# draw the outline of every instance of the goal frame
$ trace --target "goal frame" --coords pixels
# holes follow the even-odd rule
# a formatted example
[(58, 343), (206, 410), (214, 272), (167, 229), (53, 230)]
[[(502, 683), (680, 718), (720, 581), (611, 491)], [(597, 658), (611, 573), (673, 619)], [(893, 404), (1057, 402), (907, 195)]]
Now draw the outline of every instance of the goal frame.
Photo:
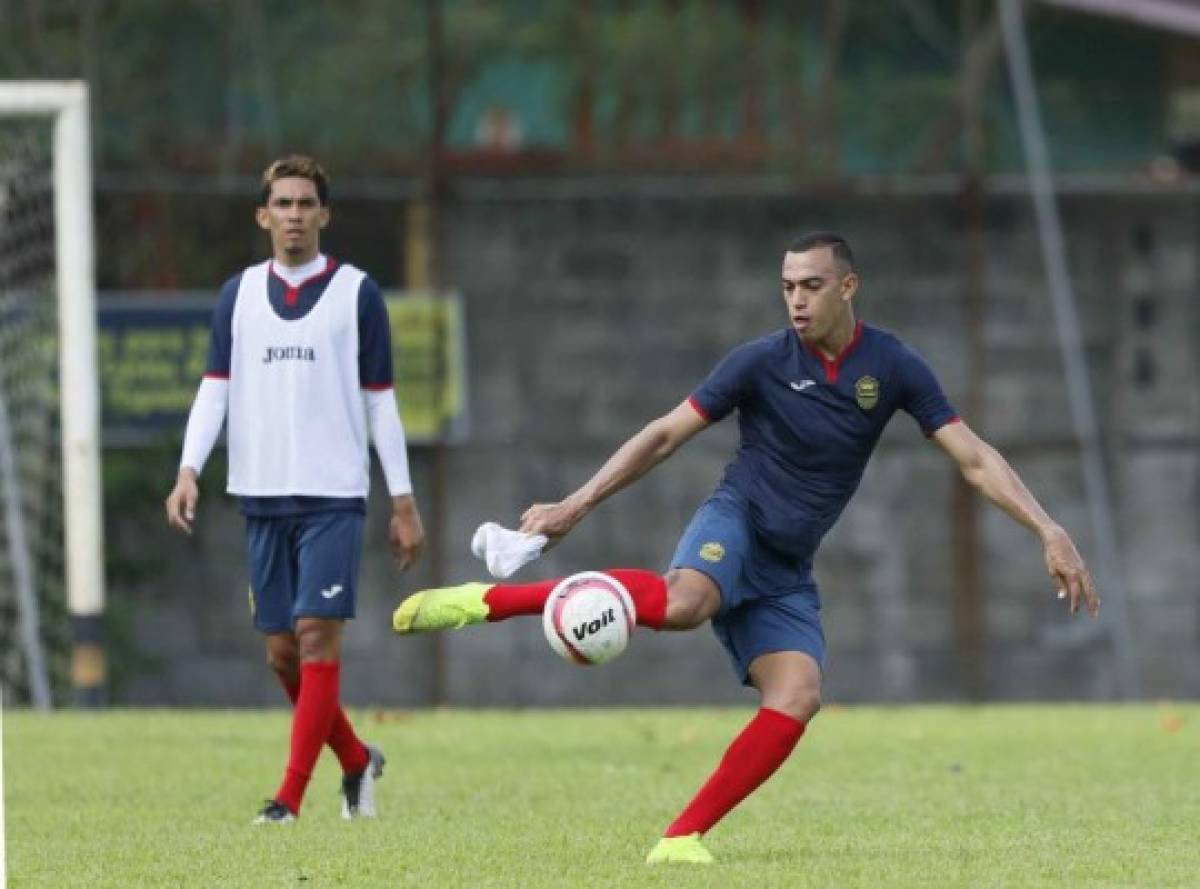
[(71, 679), (77, 704), (96, 707), (104, 702), (106, 673), (101, 632), (105, 600), (101, 472), (100, 467), (100, 401), (97, 357), (93, 196), (88, 86), (81, 81), (0, 81), (0, 117), (49, 117), (52, 128), (51, 152), (58, 330), (65, 580), (73, 640)]

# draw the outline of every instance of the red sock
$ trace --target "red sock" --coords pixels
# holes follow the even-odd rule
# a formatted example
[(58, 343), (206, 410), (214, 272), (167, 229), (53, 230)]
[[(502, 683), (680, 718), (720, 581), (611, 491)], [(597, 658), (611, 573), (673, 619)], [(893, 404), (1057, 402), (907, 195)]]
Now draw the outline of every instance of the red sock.
[[(637, 624), (658, 630), (662, 628), (667, 606), (667, 589), (665, 580), (655, 572), (639, 569), (605, 569), (604, 573), (619, 581), (628, 591), (634, 603), (637, 616)], [(489, 608), (488, 622), (501, 621), (515, 616), (540, 614), (551, 592), (563, 578), (557, 578), (528, 584), (498, 584), (491, 587), (483, 597)]]
[(762, 708), (728, 748), (716, 770), (680, 815), (667, 829), (664, 836), (673, 837), (707, 832), (724, 816), (771, 776), (788, 757), (805, 731), (805, 724), (779, 711)]
[[(369, 753), (366, 747), (356, 735), (342, 708), (338, 706), (327, 742), (337, 757), (344, 773), (353, 775), (362, 772), (369, 765)], [(277, 674), (292, 704), (296, 705), (300, 690), (300, 684), (291, 685), (281, 676)]]
[(283, 782), (273, 798), (288, 807), (293, 813), (298, 813), (303, 795), (322, 747), (328, 738), (338, 709), (339, 663), (335, 661), (323, 662), (309, 662), (302, 663), (300, 688), (293, 716), (289, 759)]

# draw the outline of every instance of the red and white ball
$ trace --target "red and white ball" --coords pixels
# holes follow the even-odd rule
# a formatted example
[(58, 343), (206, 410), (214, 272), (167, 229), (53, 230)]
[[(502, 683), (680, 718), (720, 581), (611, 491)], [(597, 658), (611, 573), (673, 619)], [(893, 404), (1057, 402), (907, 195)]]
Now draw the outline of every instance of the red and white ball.
[(626, 588), (613, 577), (599, 572), (583, 572), (565, 578), (554, 588), (545, 604), (543, 612), (543, 629), (550, 647), (564, 659), (582, 665), (602, 664), (620, 655), (625, 649), (636, 622), (635, 606)]

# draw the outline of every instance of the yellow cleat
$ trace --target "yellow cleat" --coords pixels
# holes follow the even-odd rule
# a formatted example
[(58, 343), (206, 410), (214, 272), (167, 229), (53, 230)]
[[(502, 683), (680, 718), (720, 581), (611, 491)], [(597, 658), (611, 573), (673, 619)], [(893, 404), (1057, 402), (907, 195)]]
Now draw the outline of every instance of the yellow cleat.
[(678, 863), (699, 864), (714, 864), (714, 858), (701, 842), (699, 832), (687, 835), (661, 838), (650, 852), (646, 860), (646, 864)]
[(457, 586), (419, 591), (406, 598), (394, 612), (392, 624), (395, 632), (401, 634), (459, 628), (486, 621), (490, 608), (484, 600), (484, 595), (492, 586), (484, 583), (468, 583)]

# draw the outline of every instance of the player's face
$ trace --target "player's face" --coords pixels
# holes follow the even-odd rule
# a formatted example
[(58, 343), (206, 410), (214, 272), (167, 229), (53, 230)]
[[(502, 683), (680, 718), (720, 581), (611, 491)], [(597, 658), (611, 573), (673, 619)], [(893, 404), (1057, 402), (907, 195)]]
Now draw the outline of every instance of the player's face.
[(319, 250), (319, 232), (329, 222), (329, 209), (321, 206), (315, 182), (303, 177), (287, 177), (275, 181), (272, 185), (266, 206), (257, 208), (256, 217), (259, 226), (270, 233), (274, 255), (278, 261), (291, 265), (299, 265), (316, 257)]
[(857, 289), (858, 277), (852, 272), (844, 271), (829, 247), (820, 247), (800, 253), (786, 252), (783, 263), (782, 276), (782, 293), (792, 326), (804, 342), (814, 345), (820, 344), (839, 330), (839, 325), (847, 316), (850, 300)]

